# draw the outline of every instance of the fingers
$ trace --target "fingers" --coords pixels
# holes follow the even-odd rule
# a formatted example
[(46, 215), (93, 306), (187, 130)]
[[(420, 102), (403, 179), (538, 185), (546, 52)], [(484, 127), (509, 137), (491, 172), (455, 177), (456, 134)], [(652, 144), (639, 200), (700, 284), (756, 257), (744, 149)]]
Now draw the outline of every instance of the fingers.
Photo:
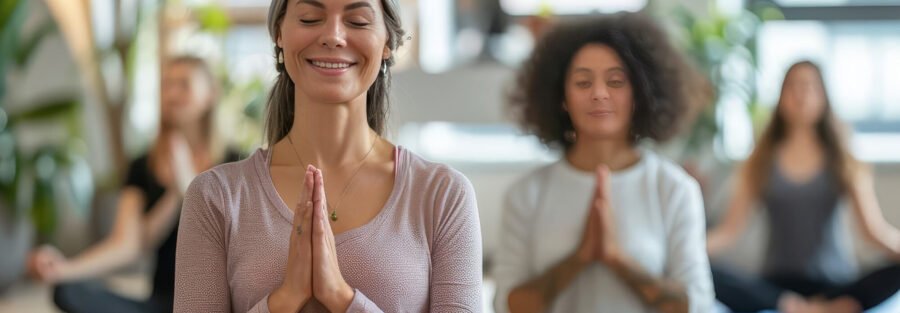
[(312, 166), (308, 166), (306, 171), (304, 175), (304, 181), (303, 186), (301, 190), (300, 197), (298, 197), (297, 202), (294, 209), (294, 214), (293, 225), (301, 225), (302, 219), (305, 212), (304, 211), (307, 206), (311, 206), (311, 197), (313, 185)]
[(315, 182), (314, 195), (313, 197), (316, 209), (325, 212), (327, 207), (326, 202), (327, 201), (325, 192), (324, 181), (321, 170), (316, 168), (314, 171)]
[(326, 249), (331, 250), (333, 246), (333, 236), (329, 220), (327, 202), (324, 185), (324, 178), (321, 171), (317, 169), (314, 174), (315, 176), (315, 192), (314, 197), (315, 201), (313, 218), (314, 229), (316, 238), (316, 242), (326, 244)]
[(596, 180), (595, 193), (595, 197), (607, 199), (609, 196), (609, 190), (610, 184), (609, 173), (610, 173), (609, 169), (606, 165), (600, 164), (595, 172)]
[(49, 253), (50, 253), (47, 249), (43, 249), (36, 254), (33, 260), (34, 262), (33, 267), (33, 277), (40, 281), (46, 282), (52, 279), (55, 275), (56, 270), (57, 262)]
[[(312, 166), (307, 168), (307, 175), (306, 175), (304, 192), (306, 196), (304, 203), (305, 208), (302, 215), (302, 227), (308, 229), (311, 234), (312, 226), (313, 208), (313, 204), (312, 197), (314, 185), (314, 179), (313, 175)], [(311, 242), (311, 239), (304, 241), (307, 242)]]
[(180, 174), (193, 172), (193, 161), (192, 152), (183, 134), (174, 134), (170, 137), (171, 161), (175, 171)]
[(324, 182), (321, 173), (320, 169), (315, 169), (312, 174), (314, 178), (313, 201), (312, 226), (314, 230), (314, 236), (316, 236), (315, 240), (319, 242), (322, 234), (324, 233), (324, 229), (321, 224), (321, 222), (325, 217), (325, 207), (327, 206), (325, 202)]
[[(313, 185), (313, 178), (311, 166), (305, 171), (303, 186), (294, 208), (294, 216), (292, 222), (292, 226), (289, 253), (300, 253), (295, 247), (311, 240), (308, 235), (311, 233), (310, 222), (312, 211), (312, 204), (311, 197)], [(298, 241), (298, 238), (306, 239)], [(302, 236), (307, 235), (307, 237)]]
[(319, 185), (318, 193), (318, 197), (321, 201), (320, 210), (321, 208), (321, 215), (323, 223), (324, 229), (326, 233), (331, 234), (331, 225), (329, 221), (330, 220), (325, 192), (324, 183), (324, 178), (320, 169), (316, 173)]

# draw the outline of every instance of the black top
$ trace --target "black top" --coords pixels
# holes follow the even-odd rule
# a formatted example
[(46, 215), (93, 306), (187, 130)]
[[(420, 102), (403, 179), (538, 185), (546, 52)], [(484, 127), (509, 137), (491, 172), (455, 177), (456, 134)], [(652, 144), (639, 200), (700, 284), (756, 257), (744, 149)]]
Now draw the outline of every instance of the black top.
[[(151, 298), (169, 302), (174, 300), (174, 288), (176, 245), (178, 226), (177, 221), (171, 232), (156, 250), (156, 264), (153, 279), (153, 289)], [(144, 154), (130, 164), (127, 178), (124, 185), (135, 187), (142, 191), (146, 200), (144, 209), (145, 213), (150, 211), (159, 199), (163, 196), (165, 189), (156, 178), (149, 166), (148, 155)], [(240, 153), (229, 149), (225, 155), (224, 163), (237, 161), (241, 159)]]

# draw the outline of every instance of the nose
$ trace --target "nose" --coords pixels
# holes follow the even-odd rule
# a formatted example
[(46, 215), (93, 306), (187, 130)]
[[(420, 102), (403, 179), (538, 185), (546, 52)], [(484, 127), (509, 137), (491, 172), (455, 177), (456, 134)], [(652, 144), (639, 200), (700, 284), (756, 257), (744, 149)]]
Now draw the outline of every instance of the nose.
[(339, 19), (331, 19), (324, 27), (323, 32), (320, 37), (319, 41), (321, 45), (327, 48), (331, 48), (346, 47), (346, 32), (342, 23)]
[(596, 86), (593, 91), (592, 96), (592, 100), (595, 101), (607, 100), (610, 98), (609, 91), (606, 85), (604, 84), (596, 84)]

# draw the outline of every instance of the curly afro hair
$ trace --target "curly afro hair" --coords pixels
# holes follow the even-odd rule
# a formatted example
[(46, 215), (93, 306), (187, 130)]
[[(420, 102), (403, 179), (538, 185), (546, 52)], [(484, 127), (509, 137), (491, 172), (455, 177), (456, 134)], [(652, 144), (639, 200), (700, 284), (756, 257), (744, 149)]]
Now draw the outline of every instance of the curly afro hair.
[(708, 103), (712, 93), (708, 82), (672, 45), (663, 30), (646, 15), (639, 13), (620, 13), (611, 15), (596, 16), (577, 21), (559, 25), (545, 34), (537, 44), (532, 54), (519, 71), (516, 83), (508, 95), (508, 105), (525, 130), (536, 135), (548, 146), (569, 149), (573, 143), (565, 140), (565, 133), (573, 128), (572, 121), (562, 105), (565, 98), (566, 73), (574, 56), (583, 46), (590, 44), (603, 44), (614, 49), (624, 63), (632, 86), (635, 109), (630, 126), (633, 144), (644, 138), (649, 138), (659, 142), (667, 141), (677, 133), (686, 117), (697, 108)]

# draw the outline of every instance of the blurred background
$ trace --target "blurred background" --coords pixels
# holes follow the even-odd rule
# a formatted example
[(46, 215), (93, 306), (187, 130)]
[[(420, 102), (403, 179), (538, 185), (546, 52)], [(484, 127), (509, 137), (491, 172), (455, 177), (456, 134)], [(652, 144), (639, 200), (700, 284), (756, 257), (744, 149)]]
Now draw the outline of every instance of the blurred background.
[[(534, 168), (557, 159), (560, 152), (545, 148), (533, 137), (522, 133), (505, 109), (504, 96), (512, 84), (517, 66), (529, 55), (537, 35), (554, 22), (599, 13), (642, 10), (658, 18), (675, 41), (716, 86), (716, 101), (696, 104), (690, 127), (671, 143), (654, 148), (680, 163), (701, 182), (710, 223), (718, 219), (725, 206), (733, 166), (746, 158), (777, 100), (785, 70), (795, 61), (808, 58), (822, 65), (834, 110), (853, 127), (852, 148), (856, 157), (875, 165), (877, 194), (889, 222), (900, 226), (900, 131), (900, 0), (399, 0), (408, 37), (397, 57), (388, 138), (426, 158), (450, 164), (465, 173), (476, 188), (483, 232), (486, 279), (486, 308), (491, 296), (490, 266), (498, 240), (502, 198), (510, 183)], [(264, 26), (269, 0), (0, 0), (0, 231), (0, 312), (54, 312), (48, 288), (24, 278), (24, 260), (30, 248), (47, 242), (56, 245), (66, 254), (76, 253), (108, 232), (113, 220), (117, 193), (130, 160), (146, 150), (158, 131), (161, 62), (166, 56), (186, 54), (202, 57), (212, 64), (224, 91), (217, 113), (218, 124), (231, 145), (248, 153), (262, 144), (263, 106), (275, 73), (272, 43)], [(752, 271), (760, 265), (765, 225), (758, 216), (739, 251), (727, 254), (730, 261)], [(126, 268), (106, 280), (118, 292), (140, 298), (149, 291), (146, 265)], [(862, 268), (880, 262), (883, 256), (858, 238), (852, 242)], [(856, 235), (850, 215), (845, 218), (846, 230)]]

